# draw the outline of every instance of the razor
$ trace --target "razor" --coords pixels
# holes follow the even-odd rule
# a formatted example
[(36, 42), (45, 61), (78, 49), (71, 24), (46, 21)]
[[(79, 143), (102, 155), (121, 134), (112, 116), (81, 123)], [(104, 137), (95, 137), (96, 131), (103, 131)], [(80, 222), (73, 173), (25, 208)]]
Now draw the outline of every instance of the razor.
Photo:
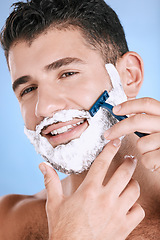
[[(105, 90), (101, 95), (90, 109), (89, 112), (92, 118), (97, 113), (100, 108), (100, 107), (105, 109), (109, 112), (119, 121), (123, 120), (129, 117), (125, 116), (127, 115), (119, 116), (114, 114), (112, 110), (114, 106), (110, 105), (112, 104), (106, 103), (106, 101), (109, 97), (109, 95), (107, 91)], [(150, 134), (145, 133), (137, 132), (138, 131), (134, 132), (137, 136), (141, 138), (142, 137), (149, 135)]]

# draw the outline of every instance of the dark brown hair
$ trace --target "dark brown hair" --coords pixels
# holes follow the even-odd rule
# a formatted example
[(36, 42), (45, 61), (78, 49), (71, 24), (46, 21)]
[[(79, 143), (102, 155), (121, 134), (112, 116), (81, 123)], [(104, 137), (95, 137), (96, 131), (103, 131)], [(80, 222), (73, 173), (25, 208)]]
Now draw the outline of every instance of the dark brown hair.
[(18, 2), (12, 5), (13, 10), (7, 19), (0, 36), (2, 46), (5, 52), (6, 59), (8, 60), (8, 55), (11, 45), (22, 39), (31, 43), (36, 37), (51, 27), (60, 29), (72, 27), (78, 28), (82, 33), (87, 42), (94, 48), (100, 50), (106, 63), (109, 62), (115, 64), (118, 58), (128, 51), (128, 48), (123, 28), (116, 13), (102, 0), (30, 0), (32, 1), (27, 0), (26, 2)]

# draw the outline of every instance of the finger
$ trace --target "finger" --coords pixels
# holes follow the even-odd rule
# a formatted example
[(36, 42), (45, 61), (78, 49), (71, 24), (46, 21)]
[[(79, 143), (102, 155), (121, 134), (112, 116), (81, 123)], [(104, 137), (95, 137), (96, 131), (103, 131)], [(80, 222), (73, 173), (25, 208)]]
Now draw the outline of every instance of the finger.
[(120, 205), (121, 205), (123, 209), (121, 210), (124, 211), (126, 212), (127, 215), (127, 213), (136, 202), (138, 199), (140, 195), (140, 187), (137, 181), (133, 179), (131, 179), (129, 183), (122, 193), (121, 194), (119, 198), (119, 199), (121, 203)]
[(62, 200), (63, 196), (62, 186), (59, 178), (58, 175), (54, 169), (50, 166), (49, 166), (45, 163), (41, 163), (39, 166), (39, 168), (44, 176), (44, 181), (45, 187), (47, 191), (47, 198), (48, 202), (52, 202), (52, 207), (59, 205), (59, 204)]
[(126, 187), (130, 180), (134, 172), (136, 167), (137, 161), (133, 156), (127, 156), (125, 160), (116, 171), (113, 175), (109, 181), (106, 186), (106, 191), (110, 190), (111, 188), (114, 195), (114, 197), (119, 197), (119, 196), (123, 191)]
[(152, 115), (159, 115), (160, 117), (160, 110), (159, 112), (160, 106), (160, 102), (154, 99), (150, 98), (139, 98), (141, 99), (136, 99), (127, 101), (121, 104), (114, 107), (113, 109), (113, 113), (117, 115), (127, 115), (137, 113), (146, 113)]
[(109, 140), (110, 140), (121, 137), (121, 136), (126, 135), (132, 133), (136, 131), (147, 133), (155, 133), (160, 131), (160, 117), (148, 115), (146, 114), (139, 114), (132, 116), (119, 122), (105, 132), (104, 137)]
[(93, 163), (84, 181), (84, 184), (90, 182), (97, 185), (102, 184), (107, 172), (111, 162), (118, 150), (120, 146), (121, 142), (119, 139), (115, 139), (115, 140), (110, 142), (105, 146), (103, 150), (96, 159)]
[(145, 216), (145, 212), (143, 208), (142, 208), (140, 204), (136, 203), (135, 203), (132, 208), (128, 211), (127, 216), (128, 221), (131, 222), (131, 223), (133, 226), (137, 225), (143, 220)]
[(160, 171), (160, 149), (156, 150), (155, 150), (144, 154), (141, 159), (142, 164), (148, 169), (152, 170), (150, 171), (156, 171), (154, 170)]
[(137, 203), (135, 203), (133, 207), (130, 210), (126, 216), (127, 217), (126, 226), (126, 228), (130, 231), (126, 234), (129, 234), (137, 227), (144, 218), (145, 217), (145, 213), (142, 207)]
[(152, 134), (142, 138), (139, 138), (137, 142), (137, 146), (141, 154), (142, 154), (152, 151), (156, 150), (160, 148), (160, 133), (156, 133)]

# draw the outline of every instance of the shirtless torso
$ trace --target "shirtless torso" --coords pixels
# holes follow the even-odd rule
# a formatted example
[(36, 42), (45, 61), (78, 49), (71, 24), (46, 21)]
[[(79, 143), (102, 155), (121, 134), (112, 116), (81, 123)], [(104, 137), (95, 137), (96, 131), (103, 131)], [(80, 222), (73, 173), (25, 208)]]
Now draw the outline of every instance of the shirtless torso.
[[(47, 218), (45, 210), (46, 196), (46, 191), (44, 190), (39, 193), (35, 195), (31, 196), (21, 195), (8, 195), (0, 198), (0, 220), (1, 224), (0, 233), (0, 239), (7, 240), (39, 240), (43, 239), (44, 240), (48, 240), (48, 231)], [(144, 204), (143, 207), (146, 213), (146, 217), (140, 224), (129, 236), (126, 240), (156, 240), (160, 239), (160, 217), (158, 206), (155, 202), (155, 209), (152, 209), (152, 211), (148, 211)], [(64, 187), (68, 179), (62, 181), (62, 186)]]

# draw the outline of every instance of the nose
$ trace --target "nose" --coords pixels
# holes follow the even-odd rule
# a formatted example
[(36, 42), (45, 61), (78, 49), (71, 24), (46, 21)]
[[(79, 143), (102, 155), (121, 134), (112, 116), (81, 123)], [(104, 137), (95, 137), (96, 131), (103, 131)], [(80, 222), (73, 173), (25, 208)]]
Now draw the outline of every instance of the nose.
[(50, 86), (44, 85), (43, 86), (38, 88), (38, 93), (36, 105), (35, 110), (35, 115), (38, 117), (52, 117), (53, 115), (56, 111), (66, 109), (66, 105), (64, 96), (61, 94), (60, 90), (55, 88), (54, 89)]

